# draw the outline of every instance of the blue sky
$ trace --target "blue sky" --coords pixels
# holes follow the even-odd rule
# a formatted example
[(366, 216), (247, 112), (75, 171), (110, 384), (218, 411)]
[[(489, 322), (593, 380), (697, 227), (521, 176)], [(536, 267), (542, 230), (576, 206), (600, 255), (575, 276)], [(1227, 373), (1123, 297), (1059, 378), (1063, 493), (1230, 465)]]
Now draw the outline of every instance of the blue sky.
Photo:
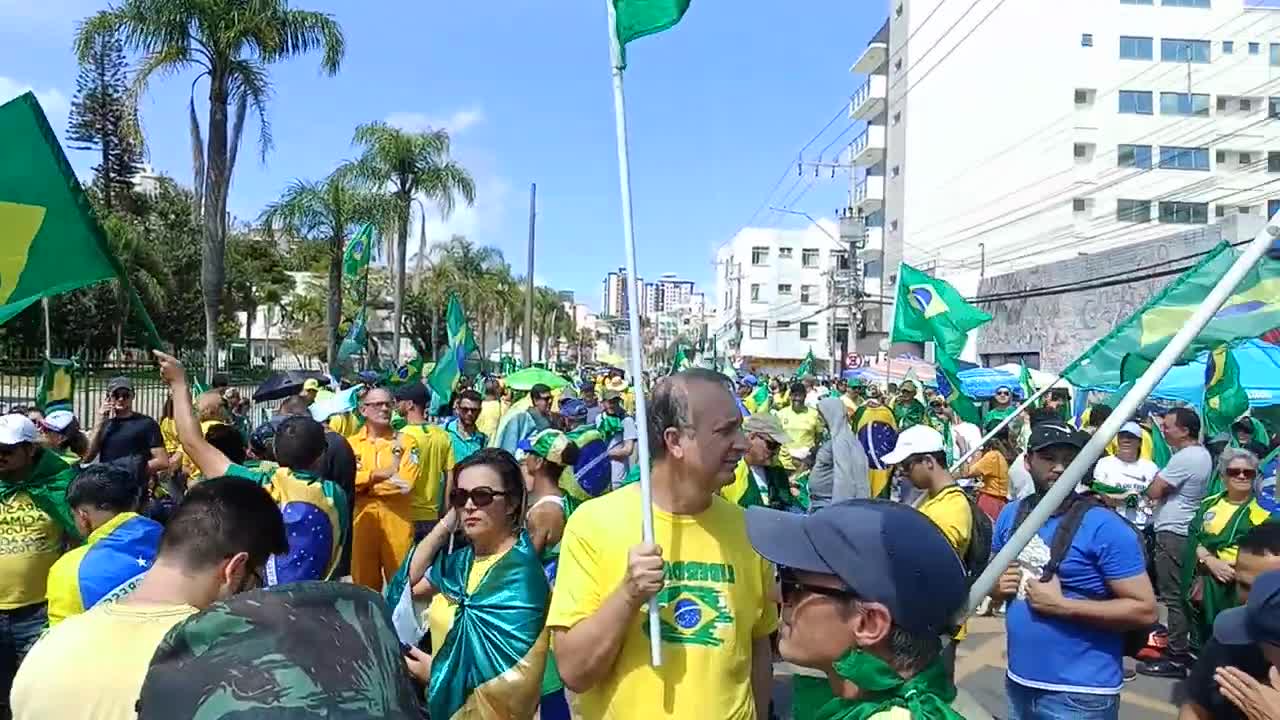
[[(428, 224), (429, 236), (440, 241), (454, 231), (502, 249), (516, 272), (524, 272), (529, 182), (538, 183), (539, 224), (535, 275), (541, 283), (576, 292), (581, 300), (596, 308), (603, 274), (623, 264), (613, 113), (604, 1), (494, 0), (474, 2), (294, 0), (294, 6), (330, 12), (342, 23), (347, 40), (346, 60), (338, 77), (323, 77), (313, 56), (272, 67), (275, 94), (269, 110), (276, 146), (263, 162), (246, 146), (233, 181), (229, 206), (238, 218), (252, 218), (294, 178), (320, 178), (353, 154), (350, 132), (358, 123), (385, 119), (406, 126), (446, 126), (455, 132), (454, 155), (474, 173), (479, 191), (476, 207)], [(885, 17), (882, 3), (835, 0), (783, 3), (772, 0), (700, 0), (673, 31), (637, 41), (630, 48), (627, 87), (640, 274), (650, 277), (669, 270), (704, 284), (711, 282), (713, 251), (749, 220), (788, 163), (856, 88), (847, 69)], [(54, 126), (63, 129), (77, 71), (70, 43), (78, 20), (107, 4), (104, 0), (0, 0), (0, 101), (28, 88), (40, 95)], [(143, 102), (142, 115), (153, 166), (189, 185), (191, 172), (185, 106), (192, 73), (157, 80)], [(793, 206), (819, 218), (845, 203), (847, 179), (826, 174)], [(843, 117), (805, 154), (808, 160), (850, 123)], [(795, 226), (804, 219), (763, 212), (755, 224)], [(70, 153), (82, 172), (94, 163), (89, 153)], [(772, 198), (776, 203), (798, 178), (790, 174)], [(246, 129), (246, 139), (256, 142), (257, 124)]]

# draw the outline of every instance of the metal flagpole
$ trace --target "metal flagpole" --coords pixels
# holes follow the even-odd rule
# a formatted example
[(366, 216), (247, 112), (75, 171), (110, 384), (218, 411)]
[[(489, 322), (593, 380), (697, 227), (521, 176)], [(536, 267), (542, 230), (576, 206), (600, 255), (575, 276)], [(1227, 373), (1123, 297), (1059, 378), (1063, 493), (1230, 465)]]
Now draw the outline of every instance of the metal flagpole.
[[(626, 266), (628, 275), (626, 285), (628, 310), (630, 367), (635, 394), (635, 406), (637, 418), (642, 427), (647, 423), (647, 407), (642, 378), (643, 366), (639, 311), (639, 298), (637, 266), (634, 233), (622, 61), (617, 35), (613, 0), (607, 0), (612, 76)], [(647, 544), (655, 543), (650, 467), (650, 451), (647, 432), (642, 430), (638, 435), (640, 486), (642, 501), (642, 539)], [(650, 641), (651, 663), (655, 668), (662, 665), (659, 607), (656, 595), (649, 600), (648, 619)]]
[(1094, 464), (1112, 438), (1146, 399), (1159, 381), (1220, 309), (1246, 275), (1257, 263), (1280, 235), (1276, 214), (1247, 246), (1187, 321), (1123, 398), (1108, 418), (1022, 523), (972, 586), (967, 607), (961, 615), (969, 615), (990, 592), (1000, 576)]
[(966, 453), (956, 460), (948, 470), (955, 473), (967, 460), (996, 435), (1036, 401), (1059, 383), (1062, 379), (1059, 378), (1040, 389), (1026, 400), (989, 432), (983, 436), (977, 445), (969, 449)]

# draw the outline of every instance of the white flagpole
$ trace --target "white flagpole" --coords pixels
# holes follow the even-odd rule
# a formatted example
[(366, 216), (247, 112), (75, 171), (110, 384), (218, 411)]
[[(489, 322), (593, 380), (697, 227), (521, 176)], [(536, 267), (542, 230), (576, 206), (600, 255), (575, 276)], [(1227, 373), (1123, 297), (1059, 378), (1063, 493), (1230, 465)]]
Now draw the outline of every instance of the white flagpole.
[[(638, 435), (640, 486), (642, 501), (642, 538), (645, 543), (653, 544), (655, 539), (650, 471), (650, 449), (648, 444), (646, 399), (642, 379), (644, 370), (640, 327), (638, 277), (633, 222), (632, 201), (621, 48), (618, 43), (613, 0), (605, 0), (608, 7), (608, 16), (617, 145), (627, 279), (626, 286), (628, 310), (630, 368), (635, 395), (636, 416), (641, 429)], [(662, 665), (661, 636), (658, 599), (655, 595), (649, 602), (648, 613), (651, 663), (655, 668)]]
[(1279, 212), (1251, 241), (1187, 321), (1123, 398), (1075, 459), (1048, 491), (972, 585), (967, 607), (961, 611), (961, 617), (966, 616), (989, 594), (999, 577), (1069, 494), (1101, 455), (1106, 445), (1146, 399), (1159, 381), (1190, 345), (1280, 235), (1280, 227), (1276, 226)]
[(974, 454), (997, 434), (1047, 392), (1061, 381), (1060, 377), (1039, 390), (1027, 399), (1011, 413), (1001, 420), (1001, 422), (985, 435), (981, 439), (976, 446), (972, 447), (952, 464), (949, 471), (954, 473)]

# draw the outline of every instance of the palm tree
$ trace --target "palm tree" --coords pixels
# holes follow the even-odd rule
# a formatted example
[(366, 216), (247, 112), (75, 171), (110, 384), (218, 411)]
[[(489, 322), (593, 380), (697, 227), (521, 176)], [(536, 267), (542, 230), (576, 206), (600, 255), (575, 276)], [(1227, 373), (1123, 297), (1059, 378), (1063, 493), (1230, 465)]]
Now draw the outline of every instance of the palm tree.
[(109, 215), (103, 224), (108, 243), (129, 281), (127, 285), (118, 280), (114, 281), (116, 300), (118, 309), (115, 322), (116, 348), (118, 353), (123, 354), (123, 335), (127, 319), (130, 315), (130, 285), (139, 296), (154, 308), (160, 304), (165, 293), (172, 288), (172, 278), (167, 264), (156, 246), (149, 237), (146, 226), (140, 227), (116, 215)]
[(371, 223), (381, 230), (391, 226), (394, 212), (388, 197), (369, 191), (357, 183), (346, 169), (341, 168), (323, 180), (311, 182), (296, 180), (286, 188), (279, 200), (268, 205), (258, 219), (272, 239), (278, 234), (297, 239), (326, 244), (328, 252), (328, 299), (325, 323), (326, 335), (326, 361), (331, 369), (337, 366), (338, 334), (342, 310), (342, 275), (344, 254), (347, 242), (363, 225)]
[(475, 184), (469, 173), (459, 164), (450, 158), (450, 139), (447, 131), (414, 132), (398, 129), (380, 122), (357, 126), (353, 140), (354, 144), (362, 149), (362, 155), (353, 166), (353, 171), (375, 190), (388, 192), (395, 204), (397, 238), (390, 253), (395, 275), (393, 323), (393, 351), (398, 362), (402, 324), (408, 233), (412, 201), (419, 195), (434, 203), (441, 216), (446, 218), (451, 215), (459, 195), (469, 206), (475, 202)]
[[(259, 146), (263, 157), (273, 144), (266, 109), (271, 93), (267, 65), (316, 50), (322, 51), (321, 68), (331, 76), (339, 70), (346, 46), (340, 27), (330, 14), (290, 8), (286, 0), (123, 0), (119, 5), (91, 16), (80, 26), (74, 44), (82, 63), (101, 39), (119, 33), (127, 48), (145, 55), (134, 79), (134, 100), (154, 75), (167, 75), (190, 69), (197, 70), (188, 107), (193, 157), (195, 214), (203, 219), (201, 278), (206, 331), (206, 372), (210, 379), (216, 363), (217, 339), (225, 278), (225, 248), (228, 192), (248, 108), (252, 106), (259, 123)], [(203, 141), (194, 101), (194, 84), (204, 77), (209, 80), (207, 143)], [(229, 118), (229, 108), (234, 103), (234, 118)]]

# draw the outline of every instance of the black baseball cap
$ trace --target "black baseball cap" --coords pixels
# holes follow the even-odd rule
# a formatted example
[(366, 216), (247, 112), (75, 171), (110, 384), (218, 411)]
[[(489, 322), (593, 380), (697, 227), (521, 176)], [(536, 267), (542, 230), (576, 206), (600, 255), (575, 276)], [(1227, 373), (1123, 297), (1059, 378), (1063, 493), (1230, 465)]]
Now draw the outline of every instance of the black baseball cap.
[(885, 500), (853, 500), (830, 505), (808, 516), (754, 506), (746, 511), (747, 533), (757, 553), (781, 567), (836, 576), (860, 599), (881, 603), (888, 608), (895, 623), (912, 632), (948, 632), (969, 593), (964, 565), (940, 530), (925, 515), (907, 505)]
[(423, 383), (419, 382), (412, 382), (396, 387), (394, 391), (394, 396), (396, 400), (410, 402), (416, 405), (424, 407), (428, 405), (429, 401), (429, 392)]
[(1271, 571), (1257, 576), (1246, 605), (1222, 611), (1214, 622), (1213, 635), (1219, 642), (1229, 645), (1240, 645), (1260, 643), (1280, 645), (1280, 571)]
[(1056, 445), (1063, 445), (1081, 449), (1086, 445), (1090, 438), (1088, 434), (1082, 431), (1078, 430), (1059, 420), (1060, 421), (1048, 421), (1033, 425), (1031, 431), (1027, 449), (1032, 452)]

